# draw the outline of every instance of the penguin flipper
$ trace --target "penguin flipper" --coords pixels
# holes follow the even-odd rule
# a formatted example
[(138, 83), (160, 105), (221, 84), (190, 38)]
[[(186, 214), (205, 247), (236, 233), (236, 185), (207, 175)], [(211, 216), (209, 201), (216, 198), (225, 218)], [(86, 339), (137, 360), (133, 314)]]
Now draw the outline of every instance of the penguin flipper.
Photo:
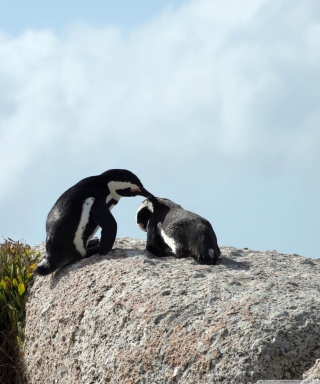
[(149, 252), (156, 256), (161, 257), (165, 256), (165, 255), (164, 251), (160, 248), (157, 247), (153, 245), (147, 245), (146, 248)]
[(104, 255), (108, 253), (112, 248), (113, 245), (116, 238), (117, 230), (117, 223), (104, 201), (95, 202), (92, 207), (91, 213), (92, 217), (95, 221), (102, 229), (101, 234), (99, 249), (99, 254)]
[(95, 246), (93, 246), (86, 249), (86, 253), (84, 257), (85, 258), (87, 258), (99, 253), (99, 249), (100, 249), (99, 245)]
[(155, 232), (154, 228), (153, 227), (150, 229), (148, 229), (147, 236), (147, 242), (146, 249), (151, 253), (156, 256), (161, 257), (165, 256), (165, 254), (164, 250), (159, 247), (158, 246), (158, 241), (157, 236), (158, 236)]
[(98, 253), (99, 253), (100, 244), (99, 246), (100, 240), (97, 238), (92, 238), (88, 243), (86, 250), (86, 256), (85, 254), (84, 258), (87, 258), (92, 256)]

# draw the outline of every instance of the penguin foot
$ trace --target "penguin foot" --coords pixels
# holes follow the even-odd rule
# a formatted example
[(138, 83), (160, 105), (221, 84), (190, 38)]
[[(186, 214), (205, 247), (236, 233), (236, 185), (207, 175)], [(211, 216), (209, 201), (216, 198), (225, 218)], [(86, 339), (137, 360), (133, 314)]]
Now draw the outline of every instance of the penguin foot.
[(51, 265), (50, 265), (47, 259), (43, 259), (34, 270), (33, 273), (37, 275), (41, 275), (43, 276), (48, 275), (54, 271), (57, 268)]
[(207, 255), (193, 255), (193, 256), (195, 260), (198, 264), (215, 265), (216, 265), (217, 261), (217, 258), (213, 250), (214, 249), (210, 249)]
[(87, 247), (87, 249), (93, 247), (98, 246), (100, 242), (99, 238), (93, 238), (88, 242)]

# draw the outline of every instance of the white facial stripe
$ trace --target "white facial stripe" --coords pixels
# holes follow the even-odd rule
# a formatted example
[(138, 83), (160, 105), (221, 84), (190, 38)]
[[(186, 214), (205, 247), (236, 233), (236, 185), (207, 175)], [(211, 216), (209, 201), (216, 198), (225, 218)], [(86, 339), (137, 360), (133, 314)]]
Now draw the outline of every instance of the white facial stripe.
[(161, 227), (157, 229), (160, 231), (161, 236), (166, 244), (170, 247), (173, 253), (176, 254), (176, 244), (174, 240), (165, 234), (162, 228)]
[(108, 183), (108, 187), (114, 199), (118, 200), (122, 197), (120, 195), (116, 193), (116, 190), (129, 188), (134, 189), (141, 189), (137, 185), (130, 182), (115, 181), (111, 181)]
[(120, 200), (121, 196), (117, 194), (116, 196), (111, 193), (107, 196), (106, 201), (107, 205), (111, 199), (113, 199), (117, 201), (118, 202)]
[(83, 241), (83, 233), (89, 220), (90, 212), (95, 199), (93, 197), (89, 197), (84, 201), (82, 209), (80, 221), (77, 230), (75, 234), (74, 241), (76, 248), (82, 256), (85, 256), (86, 252)]
[(150, 201), (149, 200), (145, 200), (139, 207), (136, 213), (136, 223), (138, 223), (138, 214), (143, 208), (147, 207), (149, 211), (153, 213), (153, 207)]
[(147, 199), (139, 206), (139, 207), (137, 211), (137, 213), (144, 208), (147, 207), (149, 211), (153, 213), (153, 206), (151, 202)]
[[(116, 196), (111, 193), (107, 196), (106, 201), (107, 206), (108, 204), (112, 199), (117, 201), (117, 202), (119, 201), (121, 196), (118, 195)], [(111, 204), (109, 207), (109, 211), (113, 210), (111, 209), (117, 204)]]
[(144, 201), (144, 202), (140, 204), (136, 213), (136, 224), (138, 221), (138, 214), (140, 211), (141, 210), (145, 207), (146, 207), (147, 203), (147, 201)]

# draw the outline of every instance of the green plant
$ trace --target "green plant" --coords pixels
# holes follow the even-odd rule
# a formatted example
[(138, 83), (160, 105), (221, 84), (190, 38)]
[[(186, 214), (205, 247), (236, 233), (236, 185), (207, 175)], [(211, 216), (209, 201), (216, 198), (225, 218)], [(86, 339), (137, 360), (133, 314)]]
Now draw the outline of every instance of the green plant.
[(0, 244), (0, 350), (1, 363), (6, 367), (15, 368), (14, 366), (17, 362), (17, 358), (23, 337), (23, 329), (25, 318), (25, 308), (27, 297), (27, 289), (33, 278), (32, 270), (36, 267), (39, 256), (30, 246), (18, 241), (16, 242), (9, 238)]

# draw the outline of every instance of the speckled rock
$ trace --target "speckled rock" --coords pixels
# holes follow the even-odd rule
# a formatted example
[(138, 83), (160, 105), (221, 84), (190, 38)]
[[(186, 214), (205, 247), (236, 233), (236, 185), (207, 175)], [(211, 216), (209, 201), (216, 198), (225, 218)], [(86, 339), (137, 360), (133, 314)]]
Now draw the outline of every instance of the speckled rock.
[[(182, 383), (254, 383), (260, 379), (302, 379), (303, 373), (312, 367), (320, 356), (320, 260), (282, 254), (272, 251), (259, 251), (221, 247), (222, 255), (217, 266), (197, 265), (192, 258), (178, 259), (171, 257), (157, 258), (145, 251), (145, 241), (125, 238), (116, 240), (114, 249), (107, 257), (95, 256), (70, 265), (46, 277), (37, 276), (29, 293), (25, 331), (24, 356), (29, 383), (115, 383)], [(44, 253), (44, 247), (41, 243), (37, 248)]]
[[(302, 383), (306, 384), (310, 383), (311, 384), (310, 380), (313, 380), (313, 383), (316, 384), (320, 384), (320, 359), (318, 359), (315, 363), (307, 372), (303, 374), (304, 381)], [(316, 380), (318, 381), (315, 381)]]

